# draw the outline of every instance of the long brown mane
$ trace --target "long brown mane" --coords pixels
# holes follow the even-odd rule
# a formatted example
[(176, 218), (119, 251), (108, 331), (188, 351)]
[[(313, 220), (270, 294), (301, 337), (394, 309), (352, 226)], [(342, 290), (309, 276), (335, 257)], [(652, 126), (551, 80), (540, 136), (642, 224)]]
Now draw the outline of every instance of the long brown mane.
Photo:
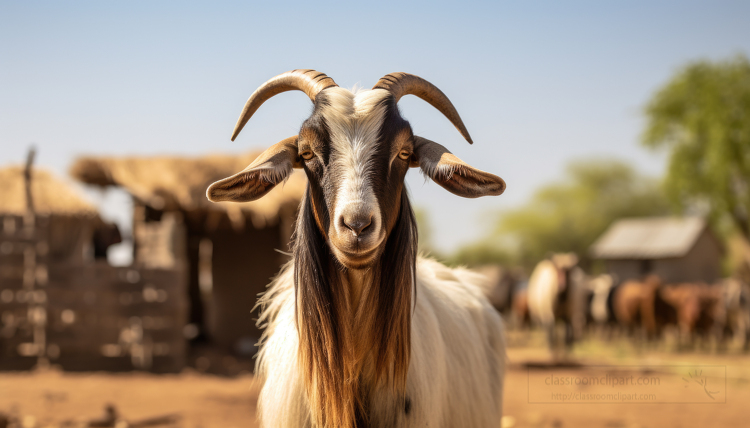
[(388, 237), (383, 255), (370, 272), (372, 285), (363, 290), (360, 303), (350, 306), (343, 280), (343, 268), (337, 263), (316, 223), (310, 187), (302, 203), (292, 244), (293, 250), (297, 324), (299, 335), (299, 357), (311, 411), (311, 419), (320, 427), (368, 427), (368, 406), (370, 392), (376, 387), (387, 386), (399, 397), (405, 397), (406, 380), (410, 357), (411, 312), (414, 293), (417, 240), (416, 220), (406, 190), (402, 192), (398, 217)]

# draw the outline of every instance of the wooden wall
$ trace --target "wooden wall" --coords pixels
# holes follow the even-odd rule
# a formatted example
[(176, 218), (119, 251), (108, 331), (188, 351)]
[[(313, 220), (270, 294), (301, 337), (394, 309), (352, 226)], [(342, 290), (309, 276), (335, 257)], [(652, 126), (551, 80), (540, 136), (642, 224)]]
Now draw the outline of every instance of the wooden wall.
[(685, 256), (677, 258), (664, 258), (648, 260), (625, 259), (619, 260), (605, 260), (608, 273), (615, 274), (620, 280), (637, 279), (642, 278), (644, 274), (650, 273), (657, 274), (667, 283), (686, 282), (694, 282), (698, 281), (710, 283), (721, 277), (721, 266), (722, 250), (714, 236), (706, 229), (701, 234), (693, 247)]
[[(37, 364), (56, 364), (67, 370), (129, 370), (136, 369), (175, 373), (185, 367), (186, 345), (183, 335), (187, 314), (186, 279), (182, 269), (171, 269), (112, 267), (103, 262), (89, 262), (54, 259), (49, 251), (50, 226), (60, 223), (38, 217), (33, 228), (4, 227), (0, 232), (0, 369), (9, 370), (29, 369)], [(2, 219), (4, 224), (9, 224), (10, 220)]]
[(244, 231), (218, 230), (206, 235), (212, 241), (212, 261), (211, 270), (213, 279), (211, 298), (207, 310), (210, 339), (219, 346), (231, 351), (247, 355), (255, 354), (257, 350), (254, 345), (260, 337), (262, 331), (255, 325), (258, 313), (252, 310), (260, 293), (264, 292), (271, 280), (279, 271), (284, 257), (274, 249), (287, 250), (287, 243), (282, 241), (282, 235), (278, 226), (271, 226), (261, 229), (246, 227)]

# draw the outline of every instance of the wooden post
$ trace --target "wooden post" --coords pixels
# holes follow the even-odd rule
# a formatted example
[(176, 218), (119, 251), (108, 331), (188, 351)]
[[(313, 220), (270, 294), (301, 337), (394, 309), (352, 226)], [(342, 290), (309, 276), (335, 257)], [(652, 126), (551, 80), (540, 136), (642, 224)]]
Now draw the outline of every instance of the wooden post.
[(37, 365), (42, 366), (49, 365), (46, 356), (46, 292), (37, 289), (37, 269), (43, 266), (38, 266), (37, 253), (37, 245), (42, 238), (38, 233), (35, 208), (32, 187), (32, 169), (36, 151), (32, 146), (29, 151), (24, 171), (25, 187), (27, 203), (27, 209), (24, 218), (24, 233), (28, 239), (24, 253), (24, 267), (23, 286), (27, 294), (27, 302), (28, 306), (27, 319), (33, 330), (32, 348), (37, 357)]

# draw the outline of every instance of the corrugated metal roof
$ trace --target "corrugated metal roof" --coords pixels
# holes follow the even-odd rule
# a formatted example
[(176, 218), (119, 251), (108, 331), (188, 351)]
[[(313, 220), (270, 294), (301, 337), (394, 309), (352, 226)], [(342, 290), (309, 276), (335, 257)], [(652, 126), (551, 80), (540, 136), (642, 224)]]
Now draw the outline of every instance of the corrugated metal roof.
[(590, 248), (590, 252), (593, 257), (603, 259), (646, 259), (680, 257), (684, 256), (695, 244), (699, 236), (706, 226), (704, 219), (697, 217), (652, 217), (650, 218), (640, 218), (622, 219), (612, 224), (607, 230)]

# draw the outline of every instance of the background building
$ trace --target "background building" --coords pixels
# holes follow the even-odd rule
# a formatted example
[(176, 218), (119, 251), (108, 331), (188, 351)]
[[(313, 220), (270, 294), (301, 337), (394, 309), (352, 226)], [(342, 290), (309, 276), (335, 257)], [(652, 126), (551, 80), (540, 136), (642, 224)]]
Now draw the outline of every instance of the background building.
[(247, 203), (211, 203), (205, 196), (206, 189), (211, 183), (240, 171), (253, 161), (259, 152), (242, 155), (216, 155), (197, 158), (164, 157), (112, 158), (79, 158), (72, 167), (71, 174), (81, 182), (102, 187), (115, 186), (125, 189), (133, 198), (133, 227), (134, 265), (152, 268), (171, 268), (183, 270), (187, 276), (186, 294), (189, 304), (189, 320), (188, 337), (215, 345), (226, 351), (249, 356), (254, 355), (261, 332), (255, 325), (256, 314), (252, 312), (256, 300), (285, 261), (297, 209), (307, 182), (301, 172), (293, 174), (286, 183), (278, 186), (260, 200)]
[(685, 282), (696, 281), (713, 282), (721, 276), (722, 246), (708, 226), (704, 219), (696, 217), (652, 217), (623, 219), (612, 224), (606, 231), (591, 247), (591, 254), (594, 258), (604, 261), (608, 273), (616, 275), (619, 280), (640, 278), (648, 274), (657, 274), (666, 282)]

